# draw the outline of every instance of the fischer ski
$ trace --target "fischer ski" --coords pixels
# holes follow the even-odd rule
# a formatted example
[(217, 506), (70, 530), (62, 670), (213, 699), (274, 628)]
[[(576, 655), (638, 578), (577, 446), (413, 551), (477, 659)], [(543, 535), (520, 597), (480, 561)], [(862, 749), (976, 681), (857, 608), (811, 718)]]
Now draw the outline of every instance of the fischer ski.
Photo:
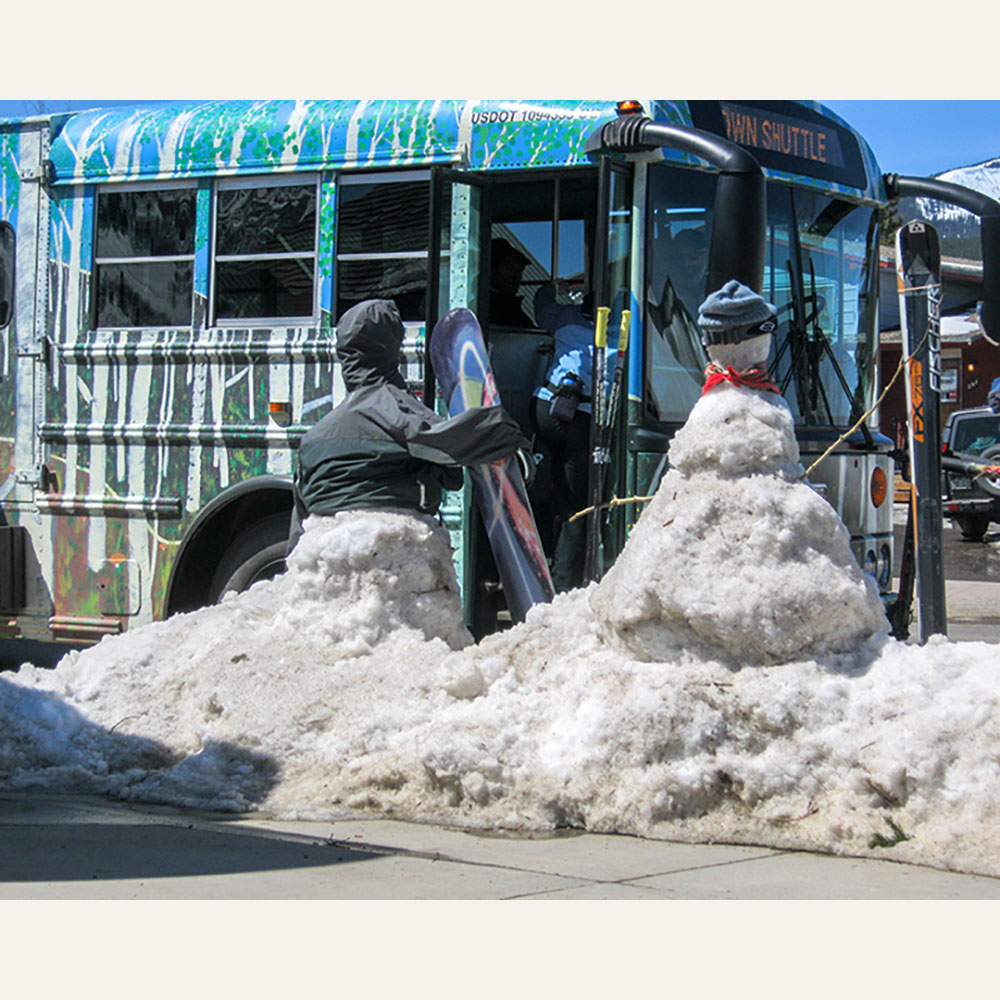
[(906, 387), (910, 465), (913, 488), (911, 492), (913, 546), (920, 638), (921, 644), (934, 634), (947, 635), (947, 628), (943, 560), (940, 437), (940, 314), (941, 298), (940, 253), (938, 235), (934, 227), (924, 221), (912, 221), (899, 229), (896, 238), (896, 265), (899, 294), (903, 355), (909, 359), (906, 369)]

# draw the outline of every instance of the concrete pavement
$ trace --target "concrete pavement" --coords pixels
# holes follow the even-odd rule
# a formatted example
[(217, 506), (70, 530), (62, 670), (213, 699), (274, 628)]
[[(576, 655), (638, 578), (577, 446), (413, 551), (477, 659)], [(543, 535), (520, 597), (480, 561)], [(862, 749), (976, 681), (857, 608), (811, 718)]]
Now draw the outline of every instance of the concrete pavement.
[(850, 859), (753, 847), (684, 844), (566, 831), (550, 836), (516, 837), (347, 815), (329, 822), (278, 821), (261, 816), (233, 817), (168, 808), (140, 807), (95, 798), (26, 793), (0, 794), (0, 899), (700, 899), (1000, 899), (1000, 879), (961, 875), (886, 861)]

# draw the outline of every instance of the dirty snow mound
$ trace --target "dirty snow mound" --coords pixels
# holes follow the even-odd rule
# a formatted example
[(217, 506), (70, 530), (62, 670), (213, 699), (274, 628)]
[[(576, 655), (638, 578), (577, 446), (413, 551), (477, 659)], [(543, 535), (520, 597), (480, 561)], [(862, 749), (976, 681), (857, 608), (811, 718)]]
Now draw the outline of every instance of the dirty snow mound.
[[(312, 519), (288, 561), (288, 573), (211, 606), (108, 639), (82, 652), (70, 652), (52, 672), (25, 665), (10, 684), (0, 681), (0, 770), (6, 787), (32, 787), (62, 781), (79, 790), (108, 792), (125, 797), (225, 809), (247, 809), (264, 798), (278, 779), (323, 733), (346, 758), (372, 748), (409, 720), (410, 679), (426, 677), (450, 652), (473, 641), (464, 626), (446, 530), (430, 518), (394, 511), (360, 511)], [(348, 725), (339, 741), (343, 713), (361, 716), (360, 732)], [(336, 691), (353, 688), (355, 701), (345, 705)], [(400, 664), (399, 676), (388, 676), (383, 663)]]
[(609, 640), (643, 660), (670, 660), (686, 650), (736, 665), (774, 663), (852, 649), (888, 627), (877, 592), (851, 553), (848, 533), (833, 508), (803, 481), (792, 417), (785, 402), (777, 395), (726, 385), (703, 395), (669, 449), (672, 467), (631, 534), (626, 547), (593, 596), (591, 605)]

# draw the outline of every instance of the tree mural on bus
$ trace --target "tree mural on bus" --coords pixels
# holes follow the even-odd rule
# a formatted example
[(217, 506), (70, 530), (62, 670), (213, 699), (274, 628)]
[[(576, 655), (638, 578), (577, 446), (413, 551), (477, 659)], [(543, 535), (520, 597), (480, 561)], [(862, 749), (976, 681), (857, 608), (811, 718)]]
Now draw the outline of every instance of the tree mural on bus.
[[(15, 301), (15, 314), (4, 331), (0, 331), (0, 374), (3, 378), (0, 382), (0, 499), (6, 496), (12, 487), (15, 473), (14, 462), (14, 440), (15, 382), (13, 376), (14, 359), (16, 355), (17, 322)], [(0, 132), (0, 217), (15, 229), (15, 255), (18, 246), (16, 235), (18, 220), (17, 216), (20, 175), (19, 132)], [(17, 269), (15, 263), (15, 282), (17, 277)]]

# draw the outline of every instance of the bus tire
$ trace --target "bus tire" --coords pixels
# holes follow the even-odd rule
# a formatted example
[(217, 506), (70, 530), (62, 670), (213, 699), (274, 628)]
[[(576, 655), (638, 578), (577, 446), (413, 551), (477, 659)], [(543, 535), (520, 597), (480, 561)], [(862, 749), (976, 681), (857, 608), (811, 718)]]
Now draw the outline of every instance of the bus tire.
[(243, 592), (256, 582), (274, 577), (284, 572), (289, 530), (289, 514), (283, 513), (270, 516), (236, 537), (224, 553), (215, 571), (210, 588), (210, 602), (216, 604), (229, 591)]

